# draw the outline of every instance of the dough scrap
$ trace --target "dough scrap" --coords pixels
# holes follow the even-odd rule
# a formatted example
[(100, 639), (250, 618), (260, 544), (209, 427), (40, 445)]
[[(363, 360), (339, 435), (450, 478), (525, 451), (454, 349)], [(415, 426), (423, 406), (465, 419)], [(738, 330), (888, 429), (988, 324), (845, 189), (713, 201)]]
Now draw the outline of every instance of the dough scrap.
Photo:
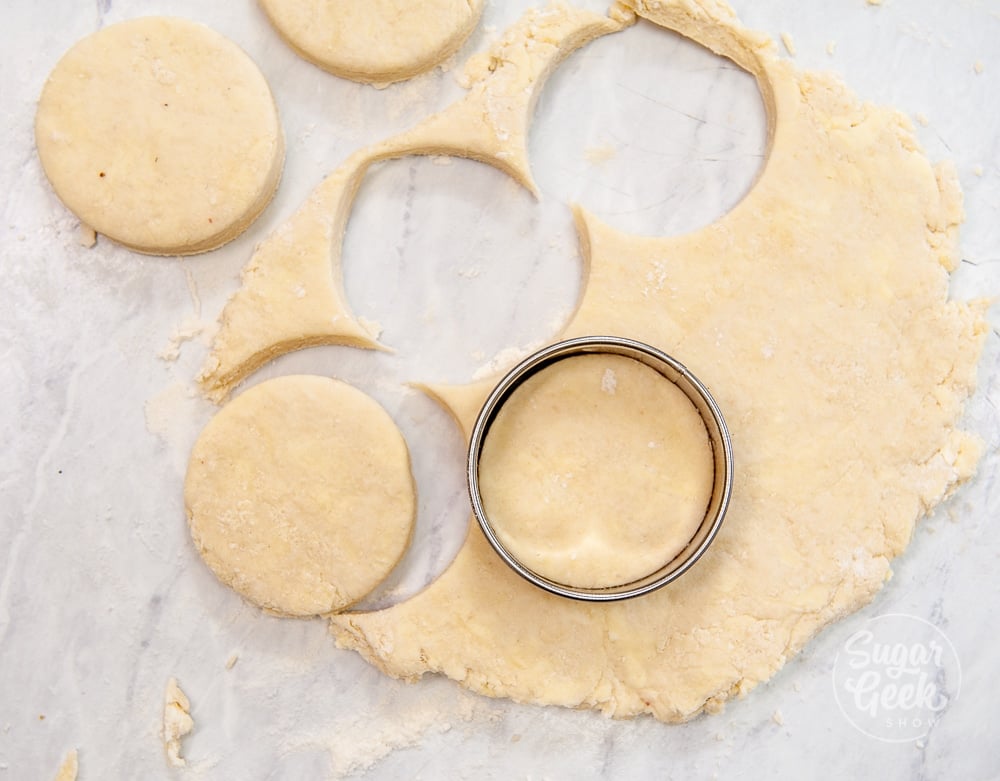
[[(413, 680), (428, 672), (445, 674), (475, 692), (533, 703), (594, 708), (619, 718), (647, 714), (672, 723), (717, 710), (769, 678), (826, 625), (867, 604), (891, 575), (890, 560), (904, 551), (917, 521), (974, 473), (981, 443), (956, 426), (972, 387), (985, 332), (984, 306), (948, 300), (948, 272), (955, 267), (957, 228), (964, 215), (953, 167), (932, 167), (918, 146), (907, 118), (895, 110), (862, 103), (832, 76), (806, 72), (779, 58), (772, 40), (743, 28), (730, 8), (717, 0), (634, 2), (636, 13), (733, 60), (756, 76), (769, 116), (770, 144), (764, 168), (751, 192), (729, 214), (698, 232), (667, 238), (629, 236), (576, 209), (581, 242), (589, 261), (583, 300), (562, 337), (608, 332), (649, 342), (684, 361), (712, 391), (730, 425), (736, 468), (732, 502), (720, 534), (698, 565), (669, 587), (629, 602), (593, 606), (551, 596), (523, 581), (497, 558), (474, 523), (456, 559), (438, 580), (411, 600), (377, 612), (336, 615), (330, 625), (339, 646), (354, 649), (389, 675)], [(452, 411), (467, 435), (491, 382), (462, 387), (436, 386), (431, 391)]]
[(67, 754), (62, 763), (57, 771), (54, 781), (76, 781), (78, 773), (78, 753), (77, 749), (72, 749)]
[(284, 143), (276, 107), (267, 83), (254, 62), (235, 44), (203, 25), (179, 18), (143, 17), (109, 26), (79, 41), (59, 61), (44, 86), (36, 113), (35, 139), (43, 168), (59, 198), (87, 225), (136, 251), (152, 254), (185, 255), (211, 250), (236, 237), (263, 211), (277, 188), (284, 161)]
[(484, 7), (484, 0), (420, 0), (403, 4), (395, 0), (259, 0), (261, 6), (278, 32), (299, 55), (331, 73), (350, 79), (382, 86), (409, 78), (432, 68), (454, 54), (475, 28)]
[(194, 446), (185, 483), (185, 502), (192, 535), (199, 552), (219, 579), (255, 604), (271, 612), (291, 616), (313, 616), (341, 610), (365, 596), (390, 573), (409, 545), (416, 512), (415, 491), (406, 443), (389, 415), (370, 397), (343, 382), (319, 376), (287, 376), (268, 381), (246, 391), (211, 419)]
[(555, 4), (544, 11), (530, 11), (486, 54), (474, 56), (465, 69), (470, 83), (468, 94), (448, 108), (395, 137), (356, 152), (316, 188), (303, 206), (259, 245), (242, 273), (242, 286), (226, 304), (212, 349), (197, 380), (205, 396), (217, 402), (223, 401), (240, 381), (271, 359), (288, 352), (317, 345), (340, 344), (371, 349), (383, 349), (370, 329), (352, 313), (343, 290), (341, 258), (342, 241), (353, 200), (369, 167), (376, 162), (411, 155), (462, 156), (492, 165), (537, 194), (527, 159), (528, 119), (538, 93), (548, 74), (566, 56), (595, 37), (619, 30), (634, 19), (621, 13), (612, 18)]
[(173, 767), (185, 767), (187, 763), (180, 753), (181, 749), (181, 740), (194, 729), (194, 722), (190, 714), (191, 705), (187, 696), (180, 688), (175, 678), (171, 677), (168, 681), (165, 692), (164, 701), (162, 736), (168, 763)]
[(501, 542), (520, 562), (542, 575), (563, 584), (587, 588), (615, 587), (639, 580), (667, 564), (688, 544), (704, 518), (713, 489), (713, 457), (707, 430), (697, 410), (681, 390), (655, 370), (631, 358), (615, 355), (588, 355), (565, 359), (528, 378), (507, 400), (489, 428), (479, 463), (480, 489), (484, 507)]

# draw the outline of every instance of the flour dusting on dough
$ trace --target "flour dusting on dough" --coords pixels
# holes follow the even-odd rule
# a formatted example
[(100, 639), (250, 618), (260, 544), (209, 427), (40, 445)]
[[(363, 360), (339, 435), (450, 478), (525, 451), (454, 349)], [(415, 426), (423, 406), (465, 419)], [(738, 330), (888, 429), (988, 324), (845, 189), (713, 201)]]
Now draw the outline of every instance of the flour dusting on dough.
[(504, 348), (495, 354), (489, 361), (474, 372), (472, 378), (474, 382), (496, 376), (499, 372), (507, 370), (540, 346), (540, 344), (525, 348), (511, 347)]
[(617, 387), (617, 378), (613, 369), (607, 368), (604, 372), (601, 383), (601, 390), (605, 393), (611, 395), (615, 394)]

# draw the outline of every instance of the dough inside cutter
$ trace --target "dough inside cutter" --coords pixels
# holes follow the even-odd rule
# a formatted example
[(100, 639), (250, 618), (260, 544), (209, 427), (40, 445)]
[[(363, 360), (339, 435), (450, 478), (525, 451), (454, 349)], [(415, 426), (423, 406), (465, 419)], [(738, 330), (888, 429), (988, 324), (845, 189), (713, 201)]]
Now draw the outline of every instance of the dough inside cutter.
[(586, 588), (614, 587), (633, 582), (661, 568), (685, 548), (703, 520), (712, 492), (714, 473), (712, 449), (702, 417), (683, 391), (652, 368), (624, 355), (596, 354), (564, 358), (532, 375), (514, 390), (496, 416), (485, 438), (479, 468), (483, 504), (502, 543), (518, 560), (542, 576), (570, 586)]

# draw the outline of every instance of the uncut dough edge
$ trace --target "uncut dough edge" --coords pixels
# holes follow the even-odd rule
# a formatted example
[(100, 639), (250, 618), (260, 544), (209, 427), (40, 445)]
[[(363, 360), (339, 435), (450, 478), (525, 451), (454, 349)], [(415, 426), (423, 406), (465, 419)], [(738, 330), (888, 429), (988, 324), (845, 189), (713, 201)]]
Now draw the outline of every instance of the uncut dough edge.
[[(772, 148), (753, 191), (724, 218), (695, 233), (664, 239), (627, 236), (578, 209), (581, 240), (590, 265), (583, 299), (564, 336), (604, 332), (642, 339), (683, 358), (712, 391), (731, 425), (736, 463), (733, 503), (720, 535), (698, 566), (669, 588), (624, 604), (587, 606), (544, 594), (504, 568), (473, 524), (461, 551), (441, 577), (415, 598), (382, 611), (334, 616), (330, 626), (339, 646), (356, 650), (385, 673), (407, 679), (440, 672), (476, 692), (532, 703), (594, 708), (621, 718), (645, 713), (675, 723), (712, 711), (769, 678), (825, 625), (865, 605), (891, 575), (889, 560), (903, 551), (918, 520), (974, 472), (980, 443), (956, 426), (972, 388), (985, 329), (982, 306), (947, 301), (948, 272), (954, 268), (961, 199), (953, 169), (927, 163), (903, 114), (864, 104), (832, 77), (799, 71), (776, 55), (772, 41), (742, 28), (730, 8), (712, 0), (636, 4), (639, 13), (730, 58), (756, 75), (768, 111)], [(451, 411), (467, 433), (491, 383), (429, 389)], [(650, 287), (648, 272), (665, 269), (669, 286)]]

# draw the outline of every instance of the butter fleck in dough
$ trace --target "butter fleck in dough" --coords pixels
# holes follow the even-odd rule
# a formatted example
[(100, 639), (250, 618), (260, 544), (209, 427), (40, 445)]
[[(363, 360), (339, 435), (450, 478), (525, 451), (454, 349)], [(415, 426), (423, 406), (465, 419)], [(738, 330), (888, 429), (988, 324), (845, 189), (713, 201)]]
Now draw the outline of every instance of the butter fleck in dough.
[(690, 541), (705, 515), (713, 487), (713, 456), (706, 428), (696, 408), (678, 387), (648, 366), (622, 355), (590, 355), (564, 359), (529, 378), (514, 391), (494, 420), (485, 440), (479, 466), (481, 495), (490, 520), (503, 545), (530, 569), (556, 582), (584, 588), (611, 587), (633, 582), (668, 564)]
[(406, 443), (392, 419), (373, 399), (345, 383), (319, 376), (292, 376), (273, 379), (250, 389), (230, 403), (209, 422), (193, 448), (185, 484), (185, 501), (192, 536), (199, 552), (218, 578), (256, 605), (276, 614), (301, 617), (332, 613), (348, 606), (365, 596), (388, 575), (408, 547), (416, 512), (415, 492)]
[[(717, 0), (634, 1), (636, 13), (731, 59), (756, 76), (769, 116), (770, 149), (752, 192), (723, 218), (699, 231), (669, 238), (631, 237), (576, 209), (587, 265), (586, 292), (563, 337), (605, 333), (640, 339), (680, 358), (712, 391), (730, 425), (735, 461), (733, 499), (722, 531), (697, 566), (668, 588), (617, 604), (583, 604), (549, 595), (525, 582), (500, 561), (474, 523), (457, 558), (436, 582), (415, 598), (378, 612), (334, 615), (330, 625), (339, 645), (356, 651), (390, 675), (413, 680), (428, 672), (447, 675), (475, 692), (527, 702), (593, 708), (621, 718), (646, 713), (671, 723), (712, 711), (768, 679), (825, 626), (867, 604), (891, 575), (890, 563), (908, 544), (916, 522), (973, 473), (981, 449), (978, 440), (958, 428), (986, 331), (983, 305), (948, 300), (949, 273), (957, 265), (956, 231), (964, 215), (954, 168), (929, 164), (901, 112), (862, 103), (834, 77), (798, 70), (767, 37), (744, 29), (730, 8)], [(454, 413), (467, 435), (492, 382), (428, 389)], [(648, 285), (651, 273), (665, 274), (669, 284)], [(441, 133), (457, 136), (467, 128), (447, 125)]]
[(60, 59), (43, 88), (36, 115), (35, 138), (43, 169), (60, 199), (89, 227), (141, 253), (183, 255), (209, 251), (238, 236), (263, 211), (276, 190), (283, 166), (284, 143), (275, 103), (264, 77), (250, 58), (235, 44), (203, 25), (177, 18), (144, 17), (109, 26), (79, 41)]
[(382, 86), (412, 77), (441, 63), (455, 52), (474, 30), (483, 10), (484, 0), (419, 0), (401, 3), (396, 0), (259, 0), (261, 6), (282, 37), (303, 57), (338, 76)]

